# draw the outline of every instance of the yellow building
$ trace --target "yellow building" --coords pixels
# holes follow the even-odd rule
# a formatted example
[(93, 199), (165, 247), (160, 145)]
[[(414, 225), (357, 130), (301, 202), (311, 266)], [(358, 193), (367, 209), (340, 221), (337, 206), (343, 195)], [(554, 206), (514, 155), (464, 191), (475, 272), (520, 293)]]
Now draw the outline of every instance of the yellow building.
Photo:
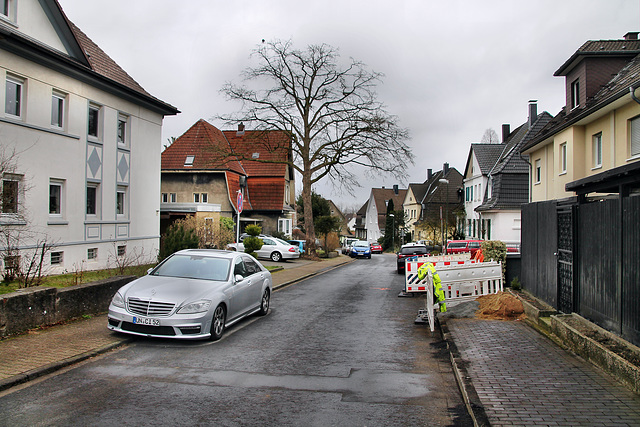
[(523, 148), (522, 153), (528, 155), (531, 164), (530, 185), (531, 202), (566, 198), (575, 195), (575, 191), (567, 191), (566, 185), (575, 181), (640, 161), (640, 105), (634, 93), (640, 83), (640, 41), (637, 33), (628, 33), (622, 40), (587, 41), (553, 75), (565, 77), (567, 105), (545, 128), (541, 133)]

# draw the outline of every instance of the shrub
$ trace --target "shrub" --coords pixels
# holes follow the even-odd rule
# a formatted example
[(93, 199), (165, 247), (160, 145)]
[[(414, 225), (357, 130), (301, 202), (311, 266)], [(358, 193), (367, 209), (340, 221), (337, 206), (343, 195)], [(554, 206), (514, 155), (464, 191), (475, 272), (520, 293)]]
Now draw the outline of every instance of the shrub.
[(482, 252), (485, 261), (493, 260), (502, 262), (502, 270), (503, 278), (505, 277), (506, 267), (506, 257), (507, 251), (506, 244), (501, 241), (493, 240), (491, 241), (483, 241), (481, 245)]
[(521, 289), (521, 285), (518, 277), (517, 276), (513, 278), (510, 285), (511, 287), (514, 291), (518, 291)]
[(199, 238), (194, 228), (190, 228), (185, 222), (184, 220), (178, 220), (169, 227), (163, 237), (160, 252), (159, 250), (158, 261), (162, 261), (170, 255), (182, 249), (197, 248), (199, 247)]
[(257, 257), (256, 251), (260, 249), (263, 245), (263, 241), (258, 236), (262, 230), (260, 226), (256, 225), (249, 225), (245, 228), (245, 232), (250, 235), (243, 240), (244, 252), (249, 254), (255, 257)]

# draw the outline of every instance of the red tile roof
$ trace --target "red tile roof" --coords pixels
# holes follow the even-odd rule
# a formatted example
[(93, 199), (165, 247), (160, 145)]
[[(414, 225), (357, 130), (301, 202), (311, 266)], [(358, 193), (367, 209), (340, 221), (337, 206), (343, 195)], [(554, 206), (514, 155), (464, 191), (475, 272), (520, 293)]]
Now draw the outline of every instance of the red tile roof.
[[(286, 164), (279, 163), (289, 158), (289, 141), (283, 131), (245, 131), (241, 133), (234, 131), (221, 131), (201, 118), (162, 153), (161, 166), (162, 171), (177, 170), (224, 171), (227, 181), (228, 196), (232, 204), (236, 208), (236, 194), (240, 187), (239, 182), (240, 176), (247, 176), (247, 187), (245, 191), (244, 210), (283, 210), (285, 183), (287, 168)], [(186, 156), (194, 156), (192, 167), (185, 164)]]

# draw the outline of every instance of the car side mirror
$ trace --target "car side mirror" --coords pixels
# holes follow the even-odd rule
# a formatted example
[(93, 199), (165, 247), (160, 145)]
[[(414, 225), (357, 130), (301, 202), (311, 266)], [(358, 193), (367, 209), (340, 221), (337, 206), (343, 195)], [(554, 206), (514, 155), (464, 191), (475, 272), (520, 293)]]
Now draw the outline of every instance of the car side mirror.
[(242, 275), (238, 274), (236, 274), (234, 278), (236, 283), (241, 281), (245, 278)]
[(154, 268), (150, 268), (147, 270), (147, 274), (150, 274), (153, 269)]

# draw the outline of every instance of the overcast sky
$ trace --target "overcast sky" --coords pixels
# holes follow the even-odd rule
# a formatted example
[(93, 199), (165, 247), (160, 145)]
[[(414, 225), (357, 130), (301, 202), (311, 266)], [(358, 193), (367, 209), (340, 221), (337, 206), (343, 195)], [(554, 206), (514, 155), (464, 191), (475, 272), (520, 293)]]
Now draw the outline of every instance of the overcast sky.
[[(58, 0), (68, 17), (152, 95), (179, 108), (181, 115), (164, 118), (163, 143), (171, 136), (178, 137), (200, 118), (209, 120), (216, 115), (236, 111), (237, 105), (225, 100), (219, 91), (226, 81), (240, 82), (240, 72), (250, 65), (249, 54), (262, 40), (291, 39), (296, 47), (302, 49), (311, 44), (325, 43), (338, 48), (343, 59), (353, 57), (386, 76), (378, 91), (379, 98), (411, 133), (409, 143), (415, 154), (415, 166), (408, 167), (405, 179), (399, 182), (391, 177), (364, 180), (353, 196), (325, 184), (315, 190), (343, 207), (360, 207), (368, 198), (371, 188), (398, 184), (404, 189), (409, 183), (424, 182), (427, 168), (439, 171), (445, 161), (463, 173), (471, 142), (480, 142), (486, 129), (493, 128), (500, 136), (502, 123), (510, 123), (512, 130), (526, 121), (528, 100), (538, 100), (538, 111), (556, 115), (565, 104), (564, 79), (552, 75), (586, 40), (619, 39), (628, 32), (640, 30), (640, 0), (548, 0), (526, 1), (504, 0), (326, 0), (318, 2), (301, 2), (297, 0), (237, 1), (192, 0)], [(224, 128), (222, 123), (211, 121), (216, 127)]]

